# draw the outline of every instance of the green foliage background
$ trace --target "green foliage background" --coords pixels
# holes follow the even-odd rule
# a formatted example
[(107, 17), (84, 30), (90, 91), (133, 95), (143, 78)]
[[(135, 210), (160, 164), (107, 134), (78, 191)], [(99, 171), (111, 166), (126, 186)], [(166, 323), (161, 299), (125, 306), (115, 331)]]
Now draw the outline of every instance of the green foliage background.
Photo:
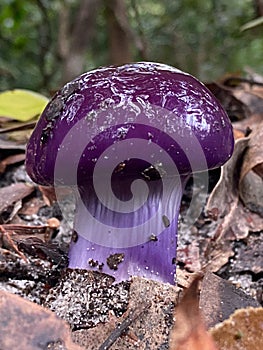
[[(262, 32), (249, 31), (241, 32), (240, 27), (255, 17), (252, 0), (179, 0), (175, 1), (167, 0), (126, 0), (127, 9), (131, 30), (138, 36), (142, 35), (146, 45), (147, 59), (167, 63), (189, 72), (206, 81), (219, 78), (223, 74), (230, 72), (240, 72), (244, 67), (248, 66), (263, 75), (263, 39)], [(23, 0), (1, 0), (0, 5), (0, 90), (15, 88), (27, 88), (37, 91), (46, 92), (54, 90), (60, 86), (61, 74), (60, 60), (57, 54), (58, 15), (62, 0)], [(103, 1), (96, 20), (96, 35), (86, 53), (86, 70), (100, 66), (110, 64), (108, 57), (108, 34)], [(78, 5), (79, 0), (64, 0), (71, 9), (73, 14)], [(133, 50), (133, 60), (141, 60), (139, 52), (134, 45)]]

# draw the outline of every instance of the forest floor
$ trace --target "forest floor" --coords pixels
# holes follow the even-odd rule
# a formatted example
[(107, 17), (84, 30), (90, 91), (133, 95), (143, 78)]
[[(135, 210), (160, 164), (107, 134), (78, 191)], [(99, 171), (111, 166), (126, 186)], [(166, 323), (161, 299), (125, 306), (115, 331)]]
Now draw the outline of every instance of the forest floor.
[[(250, 306), (255, 309), (263, 305), (263, 141), (263, 78), (251, 73), (249, 79), (230, 77), (208, 86), (223, 104), (232, 121), (236, 142), (234, 154), (230, 161), (222, 168), (209, 172), (208, 193), (203, 193), (202, 186), (190, 180), (185, 189), (180, 212), (177, 258), (177, 285), (173, 286), (138, 278), (115, 285), (110, 276), (94, 272), (67, 269), (67, 254), (71, 237), (71, 224), (74, 214), (74, 206), (70, 200), (63, 203), (63, 214), (52, 190), (34, 184), (26, 174), (24, 165), (27, 131), (21, 131), (21, 124), (1, 117), (0, 145), (0, 314), (9, 313), (8, 322), (1, 317), (0, 332), (3, 350), (18, 348), (23, 349), (136, 349), (181, 349), (178, 340), (171, 338), (171, 330), (174, 326), (174, 310), (193, 281), (200, 280), (199, 287), (193, 292), (204, 317), (207, 328), (211, 329), (230, 317), (235, 310)], [(201, 213), (195, 223), (188, 223), (186, 214), (192, 199), (205, 204)], [(192, 296), (193, 313), (182, 311), (182, 323), (191, 324), (190, 319), (199, 320)], [(22, 322), (36, 322), (36, 333), (41, 333), (38, 343)], [(70, 327), (49, 315), (43, 306), (64, 320)], [(19, 299), (13, 299), (13, 293), (32, 303), (30, 308)], [(263, 348), (263, 337), (253, 346), (253, 350)], [(244, 348), (240, 346), (227, 349), (252, 349), (252, 343)], [(205, 349), (196, 343), (189, 350)], [(226, 349), (213, 335), (219, 349)], [(217, 349), (206, 340), (208, 349)], [(176, 319), (180, 317), (181, 308), (177, 313)], [(235, 332), (236, 340), (241, 342), (240, 338)], [(189, 329), (193, 334), (193, 324)], [(48, 317), (49, 323), (44, 321)]]

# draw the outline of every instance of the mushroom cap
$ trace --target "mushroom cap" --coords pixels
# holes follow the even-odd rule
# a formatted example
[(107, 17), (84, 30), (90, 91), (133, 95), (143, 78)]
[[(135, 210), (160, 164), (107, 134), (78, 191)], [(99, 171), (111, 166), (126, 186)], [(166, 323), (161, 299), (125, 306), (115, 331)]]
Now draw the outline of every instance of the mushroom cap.
[[(75, 157), (79, 162), (78, 166), (88, 175), (93, 172), (95, 162), (108, 147), (113, 147), (116, 143), (130, 140), (130, 144), (139, 139), (154, 143), (167, 153), (176, 164), (179, 174), (188, 174), (194, 171), (200, 171), (218, 167), (224, 164), (232, 155), (234, 143), (232, 126), (226, 113), (212, 93), (200, 82), (192, 76), (172, 67), (163, 64), (148, 62), (139, 62), (116, 67), (111, 66), (94, 70), (83, 74), (67, 84), (56, 93), (43, 112), (32, 134), (27, 146), (26, 167), (29, 176), (37, 183), (44, 185), (54, 185), (54, 174), (57, 158), (60, 152), (65, 153), (63, 164), (65, 177), (64, 184), (71, 184), (72, 170), (71, 156)], [(139, 151), (143, 154), (142, 144), (138, 142)]]

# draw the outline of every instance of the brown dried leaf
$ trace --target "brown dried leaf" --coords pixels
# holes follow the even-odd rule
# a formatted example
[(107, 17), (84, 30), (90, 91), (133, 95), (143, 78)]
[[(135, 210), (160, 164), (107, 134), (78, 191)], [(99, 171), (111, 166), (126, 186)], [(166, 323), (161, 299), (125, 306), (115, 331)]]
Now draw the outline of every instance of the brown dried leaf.
[(0, 150), (21, 150), (25, 151), (26, 146), (24, 145), (26, 144), (22, 144), (16, 141), (8, 140), (6, 140), (1, 137), (0, 138)]
[(196, 239), (189, 244), (183, 248), (181, 249), (177, 249), (177, 261), (180, 261), (180, 263), (183, 263), (184, 268), (188, 271), (193, 272), (200, 271), (201, 269), (200, 256), (199, 241), (200, 240)]
[(13, 119), (9, 117), (0, 116), (0, 128), (2, 128), (11, 121), (13, 121)]
[(0, 174), (5, 172), (7, 166), (17, 164), (23, 162), (25, 159), (25, 155), (24, 153), (20, 154), (22, 153), (19, 154), (11, 155), (7, 157), (0, 162)]
[(262, 350), (263, 346), (263, 308), (247, 308), (238, 310), (227, 320), (211, 329), (210, 333), (214, 340), (220, 350)]
[(37, 214), (40, 208), (46, 205), (43, 199), (38, 197), (34, 197), (24, 202), (22, 207), (19, 211), (19, 214), (31, 216), (32, 215)]
[(20, 236), (24, 236), (41, 234), (45, 234), (47, 229), (49, 228), (49, 226), (35, 225), (29, 225), (31, 226), (20, 224), (15, 224), (11, 223), (13, 224), (4, 224), (0, 226), (10, 233), (12, 233)]
[(244, 103), (249, 109), (253, 114), (256, 113), (262, 113), (263, 107), (263, 87), (255, 83), (251, 82), (252, 83), (242, 83), (238, 88), (234, 89), (233, 90), (233, 94), (236, 98)]
[(115, 328), (117, 324), (116, 320), (112, 321), (110, 315), (110, 319), (108, 322), (104, 323), (100, 323), (93, 328), (87, 329), (83, 329), (75, 331), (72, 334), (72, 339), (78, 344), (86, 349), (93, 350), (98, 350), (98, 346), (104, 342), (105, 338), (109, 336)]
[(224, 218), (237, 208), (238, 198), (238, 192), (237, 183), (239, 178), (240, 164), (242, 160), (249, 143), (249, 137), (236, 140), (234, 152), (231, 158), (222, 168), (221, 175), (219, 181), (213, 190), (208, 200), (206, 207), (206, 212), (211, 212), (216, 209), (218, 218)]
[[(263, 217), (263, 178), (260, 174), (260, 170), (263, 164), (263, 122), (262, 122), (256, 126), (250, 135), (249, 139), (248, 148), (244, 156), (243, 162), (240, 175), (239, 184), (239, 194), (244, 204), (248, 208), (252, 211), (257, 213)], [(256, 172), (254, 171), (256, 168)]]
[(263, 269), (263, 232), (260, 234), (249, 235), (244, 244), (240, 244), (236, 249), (236, 256), (235, 263), (231, 266), (232, 273), (241, 273), (245, 271), (252, 271), (255, 275), (262, 273)]
[(53, 204), (57, 201), (56, 194), (54, 187), (37, 186), (42, 194), (43, 198), (44, 201), (47, 206), (51, 206)]
[(222, 104), (227, 112), (231, 120), (241, 120), (245, 118), (249, 115), (249, 111), (246, 105), (243, 101), (239, 99), (233, 94), (233, 90), (231, 87), (224, 85), (224, 80), (223, 82), (219, 82), (207, 84), (206, 85)]
[[(56, 201), (61, 200), (69, 196), (73, 197), (73, 192), (71, 188), (67, 187), (61, 187), (56, 189), (53, 187), (38, 186), (40, 191), (42, 194), (45, 204), (49, 206), (55, 203)], [(58, 199), (57, 197), (58, 195)]]
[(36, 124), (36, 122), (30, 122), (26, 123), (22, 122), (13, 121), (5, 124), (5, 128), (0, 129), (0, 135), (4, 135), (5, 139), (15, 143), (16, 144), (26, 144), (28, 141), (33, 129)]
[(68, 263), (68, 259), (66, 253), (61, 249), (60, 245), (56, 242), (45, 242), (40, 239), (36, 237), (31, 237), (24, 239), (20, 239), (18, 242), (18, 248), (23, 251), (32, 256), (38, 257), (39, 258), (43, 260), (47, 260), (56, 265), (62, 265), (66, 267)]
[(194, 272), (194, 273), (186, 271), (185, 269), (181, 269), (178, 267), (177, 266), (176, 273), (176, 282), (177, 286), (178, 286), (185, 289), (189, 287), (195, 278), (200, 275), (201, 272)]
[(1, 188), (0, 189), (0, 213), (1, 213), (9, 207), (13, 205), (20, 200), (21, 200), (28, 196), (33, 192), (35, 187), (32, 185), (24, 183), (17, 183)]
[[(118, 336), (114, 344), (109, 348), (113, 350), (126, 349), (137, 349), (142, 350), (147, 348), (153, 350), (161, 349), (164, 344), (167, 344), (171, 327), (173, 323), (173, 316), (174, 304), (177, 303), (180, 289), (177, 287), (138, 277), (133, 277), (130, 285), (129, 294), (129, 303), (127, 311), (121, 317), (115, 318), (110, 315), (106, 323), (98, 323), (95, 327), (84, 330), (78, 331), (73, 334), (75, 341), (90, 350), (95, 350), (102, 349), (102, 345), (111, 335)], [(132, 320), (127, 331), (120, 335), (118, 332), (118, 325), (122, 325)], [(142, 309), (137, 309), (139, 305)], [(103, 308), (107, 307), (106, 303)]]
[(205, 256), (207, 265), (205, 267), (212, 271), (216, 271), (226, 263), (230, 256), (234, 255), (232, 242), (237, 239), (242, 239), (246, 238), (249, 232), (258, 232), (263, 229), (263, 219), (259, 215), (248, 210), (239, 199), (239, 187), (240, 169), (250, 141), (250, 136), (236, 141), (234, 153), (232, 157), (226, 165), (222, 169), (220, 180), (212, 192), (207, 202), (206, 211), (214, 222), (211, 228), (212, 239), (207, 246)]
[(5, 134), (17, 131), (32, 130), (33, 130), (36, 124), (36, 122), (20, 122), (14, 121), (9, 119), (9, 122), (6, 121), (4, 124), (4, 128), (1, 128), (0, 130), (0, 134)]
[(263, 163), (263, 120), (262, 122), (254, 126), (252, 132), (249, 136), (248, 148), (244, 157), (240, 176), (240, 181), (241, 183), (244, 177), (244, 176), (256, 166)]
[(249, 86), (248, 91), (255, 96), (259, 97), (258, 98), (263, 100), (263, 88), (262, 86), (254, 85), (250, 87)]
[[(43, 260), (47, 260), (54, 264), (62, 266), (67, 266), (68, 261), (67, 259), (67, 255), (62, 247), (61, 248), (57, 242), (49, 242), (52, 235), (59, 225), (59, 221), (55, 218), (52, 218), (47, 221), (47, 225), (39, 226), (32, 226), (16, 224), (6, 224), (0, 225), (0, 245), (8, 250), (8, 251), (13, 252), (26, 262), (28, 262), (27, 258), (22, 251), (32, 256), (37, 257)], [(31, 235), (32, 237), (27, 237)]]
[(176, 309), (175, 314), (176, 318), (176, 322), (174, 327), (171, 333), (170, 344), (170, 350), (215, 350), (217, 349), (211, 337), (206, 330), (200, 312), (198, 302), (198, 285), (200, 278), (196, 278), (187, 290), (182, 300), (179, 305)]
[(250, 211), (255, 213), (259, 215), (263, 218), (263, 178), (256, 173), (255, 171), (251, 170), (244, 176), (240, 182), (239, 187), (239, 194), (245, 207), (249, 209)]
[[(135, 333), (130, 330), (129, 331), (129, 326), (131, 326), (137, 319), (141, 317), (145, 314), (148, 314), (148, 310), (151, 305), (151, 303), (146, 301), (139, 301), (136, 306), (128, 312), (125, 313), (122, 322), (121, 322), (115, 325), (114, 329), (100, 346), (98, 350), (106, 350), (110, 348), (125, 332), (129, 332), (128, 335), (132, 334), (131, 340), (132, 338), (135, 342), (139, 342), (139, 338)], [(115, 322), (117, 323), (117, 318), (115, 318)]]
[(236, 140), (242, 138), (246, 137), (245, 136), (245, 131), (237, 129), (234, 128), (233, 131), (234, 135), (234, 139)]
[(0, 243), (1, 248), (2, 246), (14, 252), (23, 260), (27, 263), (28, 262), (26, 257), (25, 256), (19, 249), (16, 244), (11, 237), (10, 233), (3, 228), (4, 227), (0, 225)]
[(45, 309), (34, 303), (27, 301), (16, 295), (2, 291), (0, 291), (0, 312), (1, 316), (0, 321), (0, 349), (8, 350), (21, 349), (31, 350), (48, 349), (79, 350), (84, 349), (73, 343), (71, 339), (69, 328), (65, 322), (61, 320), (53, 313)]
[(241, 289), (239, 289), (229, 282), (210, 272), (207, 272), (204, 277), (200, 294), (200, 298), (199, 305), (203, 313), (206, 324), (209, 328), (214, 326), (218, 323), (223, 321), (229, 317), (235, 310), (250, 306), (255, 307), (259, 307), (260, 305), (255, 299), (248, 295)]
[(232, 123), (234, 128), (234, 130), (238, 130), (244, 134), (245, 137), (247, 133), (255, 128), (256, 128), (257, 125), (263, 121), (263, 114), (261, 113), (255, 113), (257, 114), (253, 114), (247, 118), (237, 122)]

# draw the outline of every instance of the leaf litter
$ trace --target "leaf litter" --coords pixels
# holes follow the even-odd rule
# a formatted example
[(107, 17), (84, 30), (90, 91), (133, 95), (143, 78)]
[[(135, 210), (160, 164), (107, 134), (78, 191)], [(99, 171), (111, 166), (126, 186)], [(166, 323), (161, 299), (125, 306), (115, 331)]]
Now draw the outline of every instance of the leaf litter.
[[(23, 165), (25, 143), (33, 127), (35, 122), (14, 122), (9, 118), (1, 118), (0, 141), (0, 189), (6, 194), (0, 196), (1, 233), (2, 237), (0, 249), (0, 289), (17, 294), (27, 299), (50, 308), (70, 325), (74, 341), (87, 349), (97, 349), (103, 345), (112, 349), (167, 349), (178, 350), (175, 339), (168, 346), (173, 333), (172, 328), (180, 325), (188, 331), (183, 344), (185, 350), (204, 350), (199, 341), (206, 343), (207, 349), (225, 349), (211, 331), (215, 341), (206, 333), (206, 316), (201, 315), (197, 307), (199, 298), (189, 287), (201, 271), (205, 274), (203, 283), (199, 283), (199, 291), (208, 298), (213, 299), (205, 294), (209, 288), (205, 284), (205, 280), (212, 281), (207, 274), (214, 270), (221, 277), (219, 285), (224, 285), (227, 280), (244, 289), (250, 298), (262, 304), (263, 266), (262, 255), (263, 229), (262, 206), (262, 153), (263, 89), (258, 77), (252, 72), (248, 72), (248, 78), (226, 77), (218, 83), (208, 85), (224, 105), (232, 121), (237, 141), (233, 158), (223, 168), (221, 174), (216, 170), (210, 172), (210, 191), (205, 209), (194, 225), (188, 230), (181, 220), (177, 263), (177, 287), (172, 287), (141, 279), (134, 279), (125, 286), (112, 287), (108, 282), (100, 289), (104, 276), (87, 275), (86, 271), (66, 271), (67, 251), (71, 232), (61, 216), (53, 190), (39, 187), (32, 183), (25, 173)], [(182, 297), (182, 291), (188, 291), (194, 301), (185, 303), (188, 307), (181, 306), (177, 315), (177, 306)], [(191, 183), (189, 183), (182, 205), (181, 212), (182, 219), (191, 197)], [(217, 297), (217, 304), (225, 303), (230, 294), (229, 289), (225, 286), (225, 294), (214, 293)], [(246, 307), (246, 299), (243, 295), (238, 306), (242, 315), (242, 307)], [(64, 349), (60, 345), (51, 342), (49, 349)], [(88, 305), (79, 301), (85, 296), (91, 295)], [(217, 330), (218, 337), (224, 340), (223, 331)], [(89, 306), (93, 303), (97, 308), (97, 314)], [(234, 336), (236, 340), (243, 335), (237, 331)], [(107, 297), (108, 293), (115, 296), (112, 301)], [(208, 308), (208, 303), (204, 303), (202, 309)], [(18, 339), (24, 335), (17, 331)], [(228, 326), (233, 328), (232, 318)], [(228, 349), (236, 349), (232, 343)], [(69, 216), (74, 208), (69, 207)], [(101, 300), (97, 295), (104, 295)], [(255, 306), (251, 300), (248, 304)], [(89, 292), (85, 289), (89, 284)], [(252, 349), (247, 345), (246, 350)]]

